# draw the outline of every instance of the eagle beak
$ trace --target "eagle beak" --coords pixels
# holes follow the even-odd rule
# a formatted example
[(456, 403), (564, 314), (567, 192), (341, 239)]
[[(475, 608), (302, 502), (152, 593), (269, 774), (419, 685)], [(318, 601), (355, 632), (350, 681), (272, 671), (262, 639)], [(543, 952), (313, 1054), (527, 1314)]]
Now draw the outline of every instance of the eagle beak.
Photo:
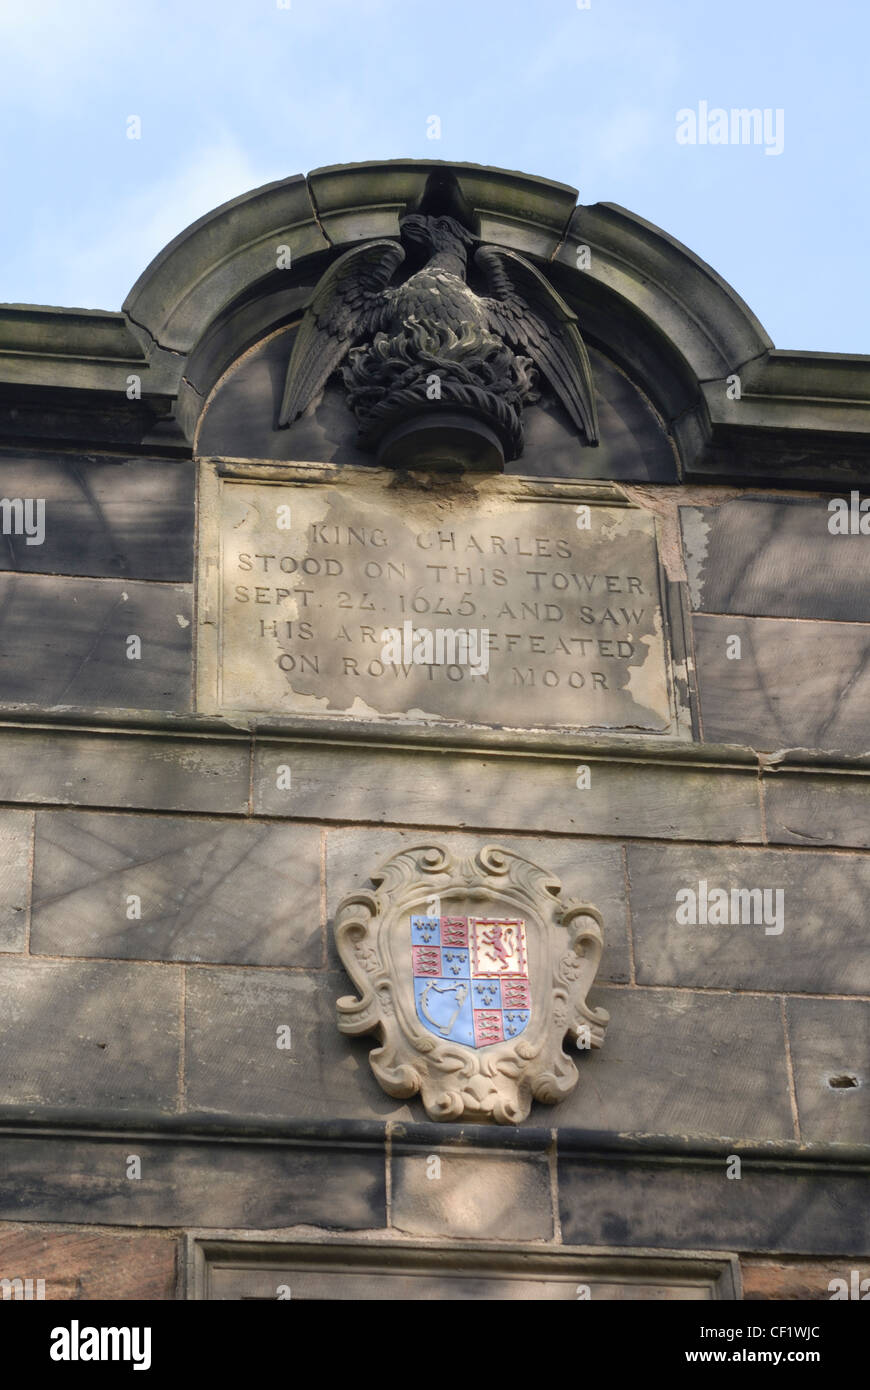
[(418, 215), (410, 215), (402, 219), (400, 226), (401, 234), (413, 241), (426, 243), (429, 238), (429, 231), (426, 219)]

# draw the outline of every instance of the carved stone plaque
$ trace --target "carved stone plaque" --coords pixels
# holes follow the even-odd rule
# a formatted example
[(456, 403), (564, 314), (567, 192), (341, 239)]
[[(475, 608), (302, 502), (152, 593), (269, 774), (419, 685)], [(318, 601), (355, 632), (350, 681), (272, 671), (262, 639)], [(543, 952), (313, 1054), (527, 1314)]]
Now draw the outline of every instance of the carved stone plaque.
[(442, 844), (424, 843), (395, 852), (372, 876), (376, 892), (355, 892), (343, 900), (336, 913), (335, 934), (339, 954), (360, 995), (338, 999), (339, 1028), (349, 1034), (378, 1033), (382, 1044), (369, 1055), (372, 1069), (386, 1092), (401, 1099), (420, 1092), (429, 1117), (440, 1120), (470, 1119), (515, 1124), (526, 1117), (533, 1099), (553, 1104), (571, 1091), (578, 1081), (577, 1067), (562, 1047), (567, 1035), (583, 1050), (602, 1046), (609, 1015), (585, 1003), (597, 970), (603, 945), (601, 914), (591, 905), (561, 900), (561, 883), (544, 869), (512, 851), (488, 845), (471, 858), (454, 858)]
[(654, 733), (675, 732), (675, 717), (653, 516), (626, 504), (614, 488), (497, 478), (453, 479), (393, 475), (374, 470), (294, 466), (249, 480), (241, 464), (233, 476), (212, 475), (203, 491), (204, 522), (200, 544), (200, 709), (436, 721), (520, 728), (582, 728)]

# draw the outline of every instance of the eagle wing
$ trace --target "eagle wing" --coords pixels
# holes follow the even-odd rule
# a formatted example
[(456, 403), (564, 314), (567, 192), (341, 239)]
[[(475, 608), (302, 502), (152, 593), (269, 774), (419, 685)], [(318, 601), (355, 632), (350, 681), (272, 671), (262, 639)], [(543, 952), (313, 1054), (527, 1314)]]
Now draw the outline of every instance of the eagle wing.
[(354, 343), (378, 330), (387, 308), (383, 293), (395, 271), (405, 258), (405, 253), (398, 241), (376, 240), (356, 247), (337, 258), (321, 277), (312, 294), (296, 336), (288, 367), (278, 422), (279, 427), (291, 424), (313, 400)]
[(492, 297), (484, 300), (491, 330), (500, 336), (515, 350), (527, 353), (555, 391), (576, 427), (583, 431), (589, 445), (598, 445), (598, 430), (593, 379), (587, 350), (580, 334), (576, 315), (531, 263), (511, 250), (483, 246), (475, 254), (475, 262), (487, 279)]

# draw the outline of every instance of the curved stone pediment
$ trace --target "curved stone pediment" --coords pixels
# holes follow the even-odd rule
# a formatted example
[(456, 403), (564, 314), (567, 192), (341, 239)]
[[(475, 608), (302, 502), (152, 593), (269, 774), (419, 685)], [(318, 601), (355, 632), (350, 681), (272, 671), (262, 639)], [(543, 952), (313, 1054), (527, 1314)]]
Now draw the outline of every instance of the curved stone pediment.
[[(698, 384), (727, 375), (772, 348), (767, 335), (739, 297), (707, 266), (674, 239), (616, 205), (576, 206), (576, 191), (564, 185), (507, 171), (433, 161), (389, 161), (328, 168), (266, 186), (220, 207), (176, 238), (141, 275), (123, 306), (150, 359), (178, 372), (178, 421), (201, 450), (230, 453), (239, 448), (203, 420), (203, 407), (226, 374), (250, 373), (252, 353), (274, 372), (275, 335), (298, 326), (319, 282), (340, 256), (375, 240), (399, 242), (401, 219), (452, 184), (452, 197), (481, 244), (503, 248), (538, 271), (578, 320), (608, 382), (596, 385), (595, 398), (605, 412), (616, 396), (641, 395), (638, 407), (602, 429), (602, 435), (640, 437), (636, 453), (648, 459), (603, 475), (672, 480), (676, 472), (652, 437), (664, 442), (667, 420), (678, 420), (677, 447), (689, 456), (709, 431), (709, 410)], [(332, 441), (308, 453), (310, 431), (290, 448), (274, 435), (278, 419), (265, 412), (252, 422), (258, 445), (243, 449), (248, 456), (331, 458), (354, 447), (353, 432), (341, 431), (327, 404), (317, 425)], [(546, 429), (548, 450), (564, 432), (574, 442), (572, 474), (587, 477), (589, 466), (575, 447), (585, 442), (582, 429)], [(539, 413), (560, 419), (565, 407), (551, 389)], [(649, 428), (652, 413), (662, 416), (665, 427)], [(545, 425), (531, 417), (530, 438)]]

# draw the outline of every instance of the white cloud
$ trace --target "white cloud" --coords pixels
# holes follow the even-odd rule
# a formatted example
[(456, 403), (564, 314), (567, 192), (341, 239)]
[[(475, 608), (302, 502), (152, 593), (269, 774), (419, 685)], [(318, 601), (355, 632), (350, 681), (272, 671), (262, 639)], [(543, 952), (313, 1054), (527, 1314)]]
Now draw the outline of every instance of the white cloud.
[(199, 151), (158, 182), (152, 182), (100, 209), (98, 221), (95, 215), (76, 219), (67, 227), (64, 242), (69, 249), (58, 262), (56, 237), (35, 248), (35, 260), (54, 267), (51, 302), (78, 307), (118, 309), (130, 288), (152, 259), (189, 224), (226, 201), (263, 184), (285, 176), (287, 172), (258, 165), (230, 135)]

